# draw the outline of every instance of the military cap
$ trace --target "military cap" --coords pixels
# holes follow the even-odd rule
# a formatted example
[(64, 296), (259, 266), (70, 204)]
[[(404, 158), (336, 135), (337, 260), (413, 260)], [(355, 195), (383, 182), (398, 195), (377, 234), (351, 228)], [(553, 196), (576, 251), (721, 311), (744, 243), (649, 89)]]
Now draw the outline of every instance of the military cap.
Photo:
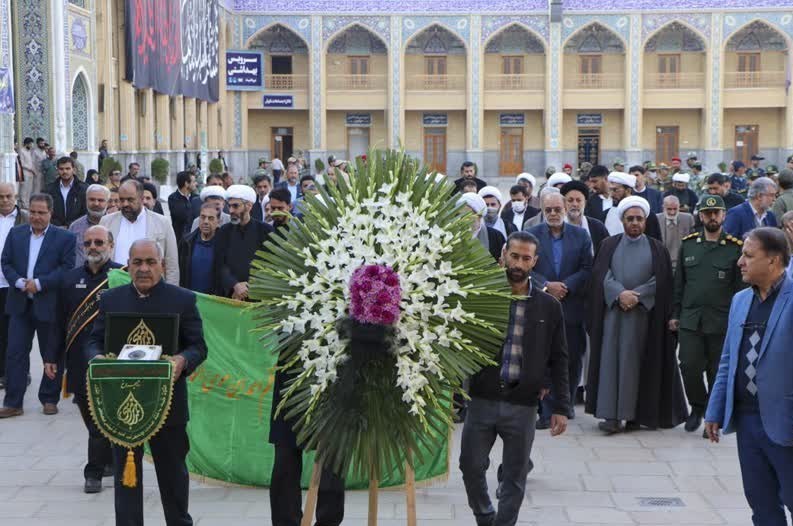
[(787, 158), (786, 162), (789, 163), (793, 162), (793, 155), (791, 155)]
[(765, 158), (759, 155), (755, 154), (756, 155), (752, 155), (750, 160), (754, 161), (757, 160), (757, 161), (764, 160)]
[(718, 195), (707, 195), (701, 202), (699, 207), (699, 211), (718, 210), (726, 210), (726, 207), (722, 197)]
[(765, 170), (766, 175), (774, 175), (779, 173), (779, 168), (775, 165), (768, 165)]
[(265, 157), (260, 157), (258, 160), (258, 164), (266, 163), (270, 163), (270, 161)]
[(619, 158), (615, 158), (612, 166), (615, 166), (619, 165), (623, 166), (625, 165), (625, 161), (623, 159)]

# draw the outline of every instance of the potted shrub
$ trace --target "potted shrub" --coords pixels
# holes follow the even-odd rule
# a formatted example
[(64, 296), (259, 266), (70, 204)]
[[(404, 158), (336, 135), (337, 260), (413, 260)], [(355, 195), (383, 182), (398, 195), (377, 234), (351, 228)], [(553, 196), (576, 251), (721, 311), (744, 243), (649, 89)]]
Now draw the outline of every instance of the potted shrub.
[(100, 175), (101, 181), (105, 182), (109, 180), (110, 174), (114, 171), (122, 171), (122, 165), (116, 160), (112, 157), (106, 157), (102, 163), (100, 171)]
[(165, 159), (161, 158), (157, 158), (151, 162), (151, 172), (152, 178), (161, 184), (166, 184), (169, 174), (169, 162)]
[(209, 163), (209, 172), (212, 174), (220, 174), (224, 171), (223, 168), (223, 162), (218, 158), (214, 158)]

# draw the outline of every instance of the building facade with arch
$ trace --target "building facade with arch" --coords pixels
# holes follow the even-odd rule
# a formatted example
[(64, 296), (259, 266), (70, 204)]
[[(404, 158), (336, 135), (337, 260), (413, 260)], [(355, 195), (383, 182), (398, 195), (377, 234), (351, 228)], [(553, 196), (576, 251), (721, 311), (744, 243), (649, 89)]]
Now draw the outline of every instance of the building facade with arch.
[[(137, 89), (122, 78), (124, 39), (121, 0), (87, 0), (62, 3), (66, 20), (86, 15), (85, 31), (71, 29), (61, 50), (68, 50), (63, 73), (58, 72), (57, 32), (38, 43), (51, 51), (37, 54), (36, 46), (17, 36), (0, 47), (0, 68), (21, 53), (30, 60), (14, 69), (18, 109), (46, 105), (45, 119), (18, 113), (11, 129), (47, 128), (67, 149), (88, 144), (86, 155), (92, 155), (103, 137), (122, 160), (170, 156), (173, 166), (182, 167), (185, 154), (209, 156), (224, 149), (229, 166), (239, 175), (251, 174), (259, 158), (302, 152), (308, 159), (353, 158), (372, 146), (403, 147), (443, 173), (455, 174), (463, 160), (474, 160), (485, 178), (507, 177), (523, 171), (542, 173), (546, 167), (586, 161), (610, 164), (618, 157), (630, 164), (651, 160), (662, 163), (694, 152), (713, 171), (721, 161), (746, 160), (758, 153), (777, 166), (793, 153), (793, 14), (784, 0), (759, 0), (750, 6), (736, 0), (689, 0), (606, 2), (591, 0), (508, 0), (496, 3), (479, 0), (405, 0), (395, 3), (366, 0), (295, 0), (287, 13), (279, 0), (220, 0), (220, 98), (216, 104)], [(263, 58), (263, 86), (250, 92), (225, 89), (225, 51), (260, 51)], [(9, 0), (0, 0), (0, 26), (19, 20), (21, 6), (11, 10)], [(35, 59), (49, 75), (39, 91), (28, 89)], [(10, 152), (8, 131), (0, 136), (0, 152)], [(40, 0), (14, 2), (33, 10)], [(289, 104), (271, 105), (276, 98)]]

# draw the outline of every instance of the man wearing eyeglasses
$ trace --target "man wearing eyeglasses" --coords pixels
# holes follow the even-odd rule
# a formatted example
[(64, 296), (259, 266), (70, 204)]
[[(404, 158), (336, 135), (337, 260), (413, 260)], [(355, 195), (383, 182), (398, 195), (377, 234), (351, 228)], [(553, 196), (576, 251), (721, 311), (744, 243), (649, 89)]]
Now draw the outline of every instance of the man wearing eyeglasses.
[(108, 286), (107, 278), (109, 270), (123, 267), (110, 259), (114, 249), (113, 235), (105, 226), (95, 225), (88, 228), (83, 234), (80, 248), (84, 252), (85, 260), (82, 265), (65, 273), (58, 295), (57, 321), (56, 326), (57, 333), (45, 355), (45, 374), (50, 378), (55, 378), (59, 364), (66, 364), (66, 391), (74, 395), (74, 402), (78, 407), (88, 433), (88, 456), (84, 471), (84, 493), (97, 493), (102, 491), (102, 476), (112, 476), (112, 450), (109, 441), (100, 433), (90, 415), (87, 398), (86, 385), (87, 356), (84, 348), (92, 331), (93, 321), (98, 311), (99, 297)]
[[(587, 288), (593, 262), (592, 244), (588, 231), (582, 228), (565, 222), (565, 198), (559, 193), (545, 193), (540, 201), (544, 222), (533, 227), (528, 231), (539, 240), (540, 248), (537, 262), (534, 271), (547, 280), (544, 291), (556, 298), (562, 305), (564, 316), (565, 333), (568, 349), (568, 370), (571, 401), (575, 400), (575, 395), (582, 373), (583, 359), (586, 349), (586, 337), (584, 322), (586, 310)], [(555, 401), (562, 393), (550, 393), (541, 403), (539, 419), (537, 425), (538, 429), (549, 429)], [(567, 417), (574, 418), (575, 414), (572, 402)]]

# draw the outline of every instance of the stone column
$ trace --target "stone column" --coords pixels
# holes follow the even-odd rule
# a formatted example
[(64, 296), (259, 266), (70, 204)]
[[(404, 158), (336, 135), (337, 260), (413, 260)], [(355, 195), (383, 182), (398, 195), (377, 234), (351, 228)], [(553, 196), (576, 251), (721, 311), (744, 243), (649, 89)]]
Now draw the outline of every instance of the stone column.
[(404, 142), (404, 115), (403, 104), (405, 93), (402, 41), (402, 16), (395, 15), (390, 18), (391, 29), (390, 52), (390, 64), (388, 81), (390, 101), (388, 105), (388, 145), (392, 148), (398, 149)]
[(177, 171), (183, 171), (186, 167), (184, 160), (184, 152), (185, 148), (184, 133), (185, 129), (184, 122), (184, 97), (180, 95), (172, 98), (174, 112), (170, 121), (171, 132), (170, 133), (170, 149), (177, 153), (177, 159), (175, 164)]
[(312, 15), (311, 21), (310, 58), (309, 62), (310, 72), (309, 88), (310, 92), (309, 106), (310, 138), (309, 162), (312, 167), (316, 158), (320, 158), (326, 163), (326, 122), (325, 99), (325, 63), (324, 42), (322, 36), (322, 16)]
[[(561, 125), (563, 112), (562, 103), (562, 91), (564, 83), (563, 72), (561, 65), (563, 56), (562, 41), (562, 30), (560, 22), (550, 22), (550, 40), (546, 57), (546, 98), (544, 119), (545, 129), (545, 166), (555, 166), (560, 167), (562, 163), (562, 146)], [(535, 175), (544, 176), (540, 173)]]
[(642, 81), (642, 61), (643, 55), (641, 33), (641, 14), (630, 15), (629, 44), (627, 51), (627, 59), (625, 81), (625, 100), (623, 141), (626, 159), (627, 167), (642, 163)]
[(154, 93), (154, 141), (153, 148), (157, 153), (171, 151), (171, 128), (170, 124), (171, 120), (169, 95)]
[[(788, 87), (787, 94), (785, 112), (785, 129), (786, 133), (783, 138), (784, 142), (780, 154), (780, 158), (778, 161), (780, 168), (785, 166), (787, 157), (793, 155), (793, 87)], [(793, 57), (788, 51), (788, 58), (787, 71), (793, 72)]]
[(470, 39), (468, 63), (468, 80), (467, 84), (468, 102), (468, 110), (467, 120), (468, 126), (466, 159), (475, 163), (480, 171), (479, 175), (487, 178), (487, 174), (483, 173), (484, 159), (484, 153), (481, 145), (484, 117), (482, 104), (483, 78), (482, 70), (483, 58), (481, 40), (481, 15), (471, 15), (470, 20)]
[[(13, 113), (0, 114), (0, 182), (16, 182), (16, 155), (13, 149), (14, 117)], [(8, 68), (12, 89), (14, 85), (14, 69), (13, 46), (11, 35), (11, 23), (10, 0), (0, 0), (0, 68)]]
[(706, 56), (707, 63), (706, 68), (705, 112), (703, 129), (704, 165), (705, 173), (715, 171), (718, 165), (723, 159), (724, 155), (722, 135), (723, 111), (721, 97), (723, 85), (722, 54), (722, 14), (713, 12), (711, 23), (711, 37)]
[(67, 124), (67, 100), (70, 94), (67, 90), (69, 85), (67, 67), (68, 54), (67, 43), (64, 25), (65, 17), (65, 0), (56, 0), (51, 2), (52, 16), (50, 20), (52, 65), (52, 113), (53, 131), (51, 140), (59, 155), (66, 152), (71, 147)]

